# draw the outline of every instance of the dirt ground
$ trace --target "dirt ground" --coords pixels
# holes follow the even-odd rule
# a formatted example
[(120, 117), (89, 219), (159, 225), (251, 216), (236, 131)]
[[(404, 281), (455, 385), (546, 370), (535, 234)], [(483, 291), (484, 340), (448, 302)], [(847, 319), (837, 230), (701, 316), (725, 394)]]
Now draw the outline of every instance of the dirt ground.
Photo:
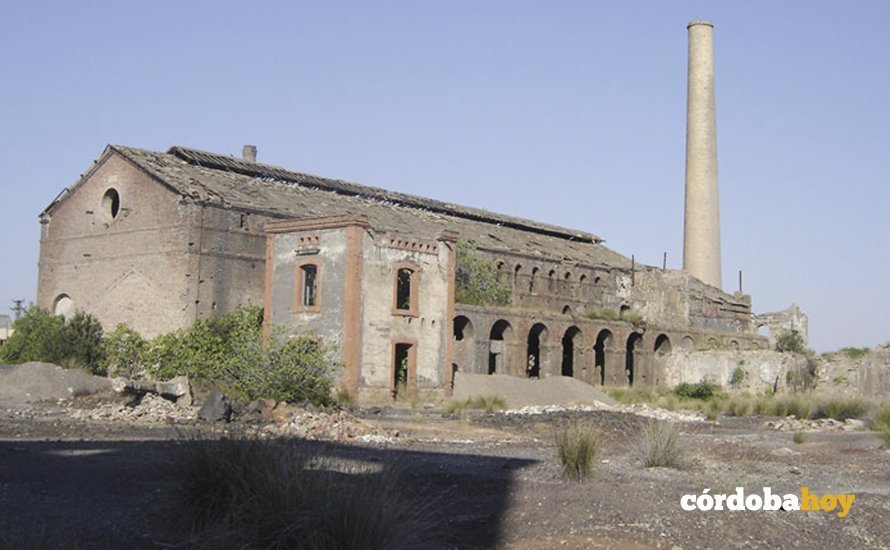
[[(295, 442), (326, 454), (376, 462), (398, 468), (410, 490), (429, 499), (440, 529), (429, 541), (428, 548), (492, 548), (515, 549), (584, 548), (890, 548), (890, 452), (874, 434), (865, 431), (809, 432), (801, 445), (793, 442), (791, 433), (768, 429), (763, 418), (684, 423), (681, 438), (688, 464), (683, 469), (643, 468), (636, 453), (637, 434), (647, 419), (631, 414), (603, 411), (564, 411), (523, 415), (497, 413), (448, 416), (436, 410), (355, 410), (356, 415), (399, 435), (391, 443)], [(28, 540), (43, 537), (51, 548), (73, 540), (80, 548), (187, 548), (198, 542), (167, 529), (155, 511), (172, 483), (165, 474), (178, 440), (195, 433), (227, 434), (238, 427), (213, 428), (195, 422), (175, 425), (142, 425), (137, 422), (74, 420), (70, 404), (25, 404), (0, 410), (0, 546), (14, 547)], [(761, 495), (765, 486), (777, 494), (796, 493), (806, 486), (814, 493), (854, 493), (856, 498), (847, 517), (824, 511), (683, 511), (679, 502), (685, 494), (734, 493), (737, 486)], [(554, 427), (580, 418), (599, 425), (603, 440), (592, 478), (579, 483), (562, 479), (553, 439)], [(92, 407), (95, 403), (75, 401), (74, 407)]]

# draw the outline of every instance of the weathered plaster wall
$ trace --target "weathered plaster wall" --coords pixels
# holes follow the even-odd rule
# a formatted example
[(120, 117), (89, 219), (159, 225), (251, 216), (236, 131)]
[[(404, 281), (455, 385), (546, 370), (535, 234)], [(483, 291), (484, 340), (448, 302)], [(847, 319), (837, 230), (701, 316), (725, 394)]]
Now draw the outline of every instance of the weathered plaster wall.
[(769, 390), (785, 391), (793, 380), (799, 379), (808, 367), (807, 358), (801, 355), (762, 350), (716, 351), (697, 351), (675, 350), (667, 356), (666, 367), (666, 384), (671, 387), (684, 382), (696, 383), (706, 379), (723, 386), (729, 386), (736, 369), (741, 369), (746, 373), (743, 381), (734, 387), (738, 389), (746, 389), (756, 393)]
[[(364, 235), (362, 281), (362, 322), (363, 332), (360, 386), (391, 389), (393, 384), (393, 347), (396, 342), (412, 343), (416, 348), (416, 376), (413, 381), (409, 379), (409, 387), (415, 384), (417, 389), (439, 387), (444, 383), (446, 329), (449, 325), (446, 316), (449, 278), (448, 263), (450, 251), (441, 241), (423, 242), (424, 247), (430, 246), (430, 250), (418, 251), (390, 245), (393, 240), (413, 241), (409, 238), (368, 232)], [(397, 266), (406, 265), (417, 267), (419, 280), (416, 316), (395, 312), (395, 288)]]
[[(271, 235), (275, 247), (272, 252), (274, 261), (271, 299), (267, 305), (271, 310), (268, 316), (274, 326), (280, 326), (289, 334), (313, 333), (320, 337), (334, 360), (342, 362), (344, 305), (346, 236), (343, 228), (301, 231)], [(317, 260), (320, 266), (318, 277), (319, 284), (318, 311), (309, 311), (295, 306), (298, 286), (301, 282), (297, 263), (309, 260)], [(316, 244), (304, 245), (307, 239)]]
[(858, 358), (852, 358), (839, 352), (818, 358), (817, 363), (817, 377), (816, 390), (825, 393), (838, 393), (861, 396), (874, 399), (890, 399), (890, 349), (873, 349), (863, 356)]

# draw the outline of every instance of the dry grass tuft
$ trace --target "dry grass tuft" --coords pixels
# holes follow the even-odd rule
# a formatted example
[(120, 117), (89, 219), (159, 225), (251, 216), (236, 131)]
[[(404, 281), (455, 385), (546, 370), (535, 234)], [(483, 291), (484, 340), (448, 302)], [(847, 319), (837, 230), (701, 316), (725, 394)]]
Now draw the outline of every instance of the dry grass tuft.
[(574, 423), (556, 430), (555, 437), (559, 459), (562, 466), (564, 475), (568, 478), (577, 481), (581, 481), (589, 477), (599, 446), (599, 434), (596, 428), (590, 424)]
[(684, 454), (680, 444), (680, 429), (679, 424), (651, 419), (642, 430), (638, 444), (638, 451), (642, 462), (645, 467), (657, 467), (680, 468), (684, 466)]

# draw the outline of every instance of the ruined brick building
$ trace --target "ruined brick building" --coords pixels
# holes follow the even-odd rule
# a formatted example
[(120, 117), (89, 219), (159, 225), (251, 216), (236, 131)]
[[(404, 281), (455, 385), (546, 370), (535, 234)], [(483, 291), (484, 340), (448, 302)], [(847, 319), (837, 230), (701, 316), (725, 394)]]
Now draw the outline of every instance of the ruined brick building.
[[(521, 376), (568, 375), (596, 384), (658, 384), (663, 378), (661, 357), (675, 346), (690, 348), (728, 347), (747, 349), (766, 345), (753, 331), (749, 296), (728, 294), (684, 272), (639, 265), (609, 249), (591, 234), (364, 186), (307, 175), (255, 162), (255, 150), (247, 146), (243, 160), (175, 146), (164, 153), (110, 145), (87, 173), (40, 215), (42, 227), (37, 305), (61, 314), (82, 308), (96, 316), (107, 329), (124, 322), (147, 337), (188, 326), (195, 320), (228, 311), (240, 304), (264, 305), (267, 321), (294, 331), (314, 331), (332, 347), (346, 366), (341, 384), (369, 398), (390, 394), (400, 377), (411, 393), (448, 389), (453, 370), (506, 373)], [(479, 254), (495, 262), (511, 290), (509, 304), (485, 307), (455, 303), (456, 244), (460, 239), (474, 244)]]
[[(37, 305), (62, 314), (83, 308), (109, 328), (123, 322), (148, 336), (188, 326), (192, 321), (226, 312), (241, 304), (263, 304), (267, 325), (285, 326), (291, 333), (313, 331), (326, 342), (345, 366), (340, 385), (363, 398), (384, 398), (402, 389), (411, 394), (440, 393), (450, 387), (454, 371), (536, 377), (558, 375), (577, 377), (595, 385), (661, 384), (665, 381), (666, 356), (673, 349), (761, 349), (769, 342), (758, 334), (749, 296), (723, 292), (720, 288), (719, 222), (710, 23), (690, 22), (690, 53), (684, 270), (665, 270), (641, 265), (605, 247), (596, 235), (442, 202), (304, 174), (256, 162), (256, 147), (246, 145), (241, 159), (177, 146), (162, 153), (110, 145), (90, 170), (41, 214), (42, 228)], [(509, 290), (500, 305), (472, 305), (456, 301), (457, 249), (460, 241), (473, 244), (481, 257), (497, 267), (497, 280)]]

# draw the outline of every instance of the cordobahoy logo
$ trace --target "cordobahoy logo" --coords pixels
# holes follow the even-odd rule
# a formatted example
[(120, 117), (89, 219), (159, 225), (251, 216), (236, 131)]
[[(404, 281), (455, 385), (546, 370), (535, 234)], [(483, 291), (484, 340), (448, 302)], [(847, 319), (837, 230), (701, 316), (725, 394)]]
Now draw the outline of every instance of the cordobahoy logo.
[(811, 492), (808, 487), (800, 487), (800, 495), (792, 493), (781, 495), (772, 493), (771, 487), (764, 487), (762, 493), (753, 493), (746, 495), (743, 487), (737, 487), (734, 494), (710, 494), (710, 489), (706, 488), (699, 494), (688, 494), (681, 497), (680, 502), (682, 509), (688, 511), (699, 510), (704, 511), (719, 510), (742, 511), (769, 511), (788, 510), (819, 511), (832, 512), (837, 510), (837, 516), (843, 518), (849, 513), (855, 498), (855, 494), (838, 494), (828, 493), (821, 495)]

